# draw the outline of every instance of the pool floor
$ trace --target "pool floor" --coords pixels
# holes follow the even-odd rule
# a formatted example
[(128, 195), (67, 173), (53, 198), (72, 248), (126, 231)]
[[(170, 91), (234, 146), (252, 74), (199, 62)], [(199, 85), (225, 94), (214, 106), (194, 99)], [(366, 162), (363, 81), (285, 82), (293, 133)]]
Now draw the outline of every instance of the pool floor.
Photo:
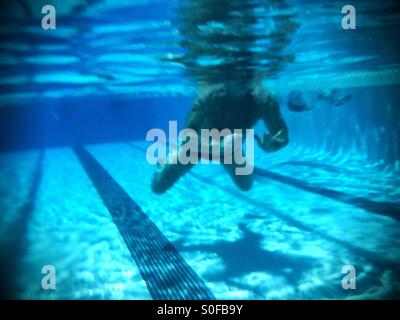
[[(24, 151), (0, 154), (0, 190), (1, 194), (0, 245), (2, 296), (23, 299), (376, 299), (398, 298), (400, 289), (400, 229), (400, 178), (397, 172), (370, 165), (356, 155), (340, 154), (334, 156), (292, 145), (275, 154), (265, 154), (256, 148), (255, 186), (248, 192), (239, 191), (219, 165), (198, 165), (162, 196), (151, 193), (150, 182), (155, 168), (146, 162), (144, 142), (132, 142)], [(41, 287), (43, 265), (53, 265), (56, 271), (56, 290), (46, 290)], [(352, 264), (356, 271), (356, 289), (342, 289), (342, 267)]]

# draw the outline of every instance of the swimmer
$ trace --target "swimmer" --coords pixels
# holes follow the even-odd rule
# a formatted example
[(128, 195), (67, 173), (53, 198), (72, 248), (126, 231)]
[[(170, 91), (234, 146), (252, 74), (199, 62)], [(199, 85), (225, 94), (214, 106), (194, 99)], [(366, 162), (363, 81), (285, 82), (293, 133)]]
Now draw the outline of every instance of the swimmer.
[[(232, 133), (236, 128), (244, 132), (254, 126), (258, 120), (262, 119), (267, 129), (262, 137), (255, 135), (255, 139), (260, 147), (267, 152), (275, 152), (289, 143), (288, 129), (281, 115), (278, 102), (262, 85), (262, 80), (279, 72), (285, 64), (293, 60), (292, 56), (284, 54), (283, 50), (290, 41), (290, 36), (298, 26), (287, 12), (287, 3), (283, 0), (279, 0), (268, 3), (262, 1), (244, 0), (185, 0), (179, 10), (179, 33), (182, 37), (181, 45), (187, 52), (179, 57), (175, 57), (172, 61), (183, 64), (187, 72), (197, 84), (197, 96), (190, 110), (186, 121), (185, 128), (194, 130), (200, 137), (202, 129), (216, 129), (220, 131), (228, 128)], [(175, 182), (192, 168), (193, 164), (171, 163), (167, 159), (166, 163), (159, 166), (153, 177), (151, 185), (153, 191), (158, 194), (163, 193), (173, 186)], [(244, 191), (251, 189), (254, 175), (236, 175), (237, 164), (223, 164), (225, 169), (237, 187)], [(268, 44), (264, 51), (254, 50), (255, 42)], [(260, 12), (265, 12), (265, 19), (259, 20)], [(265, 25), (263, 33), (258, 31), (259, 25)], [(222, 146), (229, 139), (225, 135)], [(284, 9), (284, 14), (278, 15), (280, 9)], [(183, 152), (178, 146), (176, 153)]]
[[(287, 127), (281, 115), (278, 103), (272, 95), (258, 85), (254, 86), (242, 85), (240, 91), (237, 85), (230, 83), (226, 83), (215, 87), (206, 92), (199, 94), (190, 111), (186, 123), (186, 128), (192, 129), (200, 136), (201, 134), (200, 129), (216, 129), (221, 131), (226, 128), (246, 130), (252, 128), (259, 119), (263, 120), (268, 130), (261, 138), (256, 134), (255, 139), (263, 150), (267, 152), (271, 152), (276, 151), (287, 145), (289, 140)], [(192, 168), (193, 164), (168, 163), (160, 165), (153, 178), (151, 186), (153, 191), (158, 194), (163, 193), (173, 186), (178, 179)], [(238, 165), (234, 164), (223, 164), (225, 169), (237, 187), (243, 191), (251, 190), (253, 181), (253, 175), (236, 175), (235, 170)]]

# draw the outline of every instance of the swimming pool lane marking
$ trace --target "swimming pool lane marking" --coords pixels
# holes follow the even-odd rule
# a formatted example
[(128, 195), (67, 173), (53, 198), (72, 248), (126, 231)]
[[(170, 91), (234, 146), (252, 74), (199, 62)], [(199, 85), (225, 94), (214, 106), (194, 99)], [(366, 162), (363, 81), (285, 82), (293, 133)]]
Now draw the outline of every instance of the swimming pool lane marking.
[(18, 298), (18, 294), (21, 288), (17, 285), (18, 265), (22, 257), (26, 250), (27, 238), (27, 230), (29, 222), (36, 205), (36, 199), (43, 173), (43, 163), (45, 152), (43, 148), (39, 153), (32, 176), (31, 185), (26, 202), (19, 211), (18, 218), (10, 229), (13, 230), (11, 242), (9, 238), (6, 241), (7, 246), (0, 249), (0, 261), (2, 261), (2, 265), (0, 268), (0, 299), (13, 299)]
[[(254, 167), (254, 173), (256, 176), (268, 178), (272, 180), (292, 186), (302, 190), (316, 194), (350, 205), (357, 207), (372, 213), (389, 217), (397, 221), (400, 221), (400, 206), (394, 203), (386, 202), (382, 202), (371, 200), (361, 197), (356, 196), (339, 191), (322, 187), (297, 179), (257, 167)], [(143, 152), (146, 152), (146, 150), (132, 143), (126, 143)]]
[[(192, 278), (187, 279), (187, 270), (183, 269), (184, 270), (179, 270), (184, 279), (182, 280), (186, 280), (186, 288), (180, 288), (180, 290), (185, 289), (195, 290), (196, 292), (196, 286), (193, 286), (194, 283)], [(158, 269), (164, 269), (165, 263), (166, 265), (165, 261), (157, 261), (160, 260), (156, 258), (152, 260), (149, 262), (148, 260), (144, 265), (145, 268), (150, 262), (153, 266), (155, 261), (158, 265)], [(154, 235), (155, 228), (146, 228), (144, 236), (148, 238), (153, 234)], [(177, 280), (173, 273), (172, 275), (173, 275), (172, 279), (169, 270), (166, 274), (165, 271), (161, 270), (167, 277), (169, 281), (174, 280), (175, 282), (179, 282), (179, 278)], [(146, 249), (151, 249), (156, 250), (161, 245), (159, 244), (153, 245), (153, 242), (146, 241), (148, 242), (144, 243), (147, 244), (148, 248)], [(164, 253), (168, 253), (167, 254), (170, 258), (174, 259), (174, 255), (170, 255), (173, 250), (164, 250)], [(128, 229), (128, 233), (129, 232), (133, 230), (136, 230), (136, 232), (141, 231), (137, 229), (135, 223), (132, 227)], [(154, 238), (160, 238), (160, 234), (162, 237), (162, 233), (157, 229), (158, 233), (156, 231), (156, 237)], [(165, 249), (172, 249), (167, 246), (166, 247), (165, 242), (161, 244)], [(150, 254), (151, 253), (145, 252), (144, 256), (142, 257), (147, 258)], [(141, 247), (138, 249), (143, 249), (143, 243), (138, 242), (140, 243), (137, 244)], [(178, 264), (178, 269), (182, 269), (180, 264)], [(155, 273), (156, 278), (159, 274), (160, 273)], [(136, 206), (135, 210), (141, 209)], [(124, 195), (127, 197), (132, 201), (129, 197), (128, 195)], [(157, 296), (158, 299), (163, 298), (158, 296)], [(147, 279), (146, 275), (144, 278)], [(151, 286), (152, 282), (150, 282)], [(125, 231), (122, 232), (125, 233)], [(160, 272), (160, 270), (157, 271)]]
[[(267, 210), (274, 215), (290, 224), (294, 225), (295, 227), (305, 231), (310, 232), (328, 241), (344, 247), (352, 254), (364, 259), (373, 265), (379, 270), (390, 270), (394, 274), (398, 274), (398, 263), (392, 260), (379, 255), (374, 252), (354, 245), (345, 241), (326, 234), (320, 231), (307, 226), (291, 217), (269, 207), (267, 207)], [(194, 178), (206, 184), (211, 184), (219, 188), (225, 192), (231, 194), (236, 197), (238, 197), (247, 202), (258, 207), (265, 207), (265, 204), (260, 201), (257, 201), (244, 195), (240, 192), (223, 188), (208, 179), (202, 177), (193, 172), (187, 173)], [(127, 144), (133, 148), (141, 152), (147, 152), (144, 148), (133, 143), (129, 142)], [(270, 180), (276, 180), (271, 177)]]
[(151, 220), (131, 198), (126, 192), (101, 165), (84, 147), (74, 147), (73, 149), (107, 209), (110, 213), (131, 254), (134, 259), (151, 295), (155, 299), (215, 299), (204, 282), (190, 267), (176, 249), (168, 240)]
[[(353, 245), (343, 240), (330, 236), (319, 231), (311, 228), (296, 220), (291, 217), (269, 207), (268, 206), (267, 210), (277, 217), (298, 228), (307, 232), (310, 232), (328, 241), (333, 242), (344, 247), (349, 250), (354, 254), (361, 256), (375, 265), (380, 268), (387, 268), (396, 269), (398, 266), (398, 264), (388, 259), (382, 257), (373, 252)], [(240, 192), (237, 192), (233, 190), (228, 190), (218, 185), (219, 184), (211, 183), (215, 186), (223, 190), (224, 192), (229, 193), (236, 197), (238, 197), (247, 202), (257, 207), (262, 207), (266, 205), (260, 201), (255, 200), (244, 195)], [(211, 184), (210, 180), (204, 178), (193, 172), (187, 173), (194, 178), (206, 184)], [(147, 151), (141, 147), (136, 145), (132, 143), (127, 144), (141, 152)]]
[(254, 171), (256, 175), (268, 178), (295, 187), (299, 189), (317, 194), (340, 202), (354, 206), (373, 213), (389, 217), (400, 222), (400, 208), (395, 204), (387, 202), (379, 202), (351, 195), (338, 191), (317, 186), (307, 182), (283, 175), (268, 170), (257, 168)]
[[(256, 207), (263, 208), (271, 214), (291, 225), (306, 232), (309, 232), (327, 241), (335, 243), (336, 245), (340, 245), (344, 247), (353, 254), (361, 256), (365, 259), (379, 268), (397, 270), (398, 268), (398, 263), (394, 261), (376, 254), (375, 252), (358, 247), (352, 244), (314, 229), (293, 218), (292, 217), (270, 207), (265, 205), (262, 201), (256, 200), (244, 195), (243, 193), (232, 188), (224, 188), (213, 182), (212, 184), (225, 192), (230, 194), (233, 196), (241, 199)], [(190, 173), (194, 178), (206, 184), (211, 184), (210, 180), (200, 176), (195, 173)]]

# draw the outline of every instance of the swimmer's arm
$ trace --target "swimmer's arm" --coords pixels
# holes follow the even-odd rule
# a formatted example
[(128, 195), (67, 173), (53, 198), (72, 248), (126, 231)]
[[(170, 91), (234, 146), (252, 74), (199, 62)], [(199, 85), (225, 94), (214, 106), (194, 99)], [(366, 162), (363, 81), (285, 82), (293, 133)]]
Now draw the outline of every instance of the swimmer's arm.
[(204, 118), (202, 114), (206, 100), (205, 97), (199, 95), (194, 102), (190, 109), (188, 116), (187, 115), (186, 123), (185, 127), (188, 129), (192, 129), (196, 131), (198, 133), (200, 133), (201, 127), (202, 122)]
[(280, 112), (279, 105), (276, 99), (264, 92), (258, 95), (258, 105), (260, 106), (260, 110), (261, 116), (268, 130), (269, 131), (264, 133), (262, 138), (257, 135), (256, 134), (255, 138), (259, 145), (264, 151), (268, 152), (272, 152), (280, 149), (287, 145), (289, 140), (288, 137), (288, 130), (286, 124), (283, 119)]

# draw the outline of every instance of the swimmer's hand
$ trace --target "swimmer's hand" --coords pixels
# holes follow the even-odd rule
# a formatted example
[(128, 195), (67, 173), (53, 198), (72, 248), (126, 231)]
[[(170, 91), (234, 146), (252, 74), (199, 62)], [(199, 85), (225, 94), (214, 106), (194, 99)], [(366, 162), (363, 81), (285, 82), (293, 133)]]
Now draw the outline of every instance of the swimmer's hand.
[(286, 132), (282, 130), (279, 130), (275, 135), (271, 135), (270, 133), (265, 132), (263, 136), (263, 138), (261, 138), (257, 135), (255, 135), (255, 138), (259, 145), (264, 151), (268, 152), (272, 152), (276, 151), (280, 149), (288, 144), (288, 140)]

